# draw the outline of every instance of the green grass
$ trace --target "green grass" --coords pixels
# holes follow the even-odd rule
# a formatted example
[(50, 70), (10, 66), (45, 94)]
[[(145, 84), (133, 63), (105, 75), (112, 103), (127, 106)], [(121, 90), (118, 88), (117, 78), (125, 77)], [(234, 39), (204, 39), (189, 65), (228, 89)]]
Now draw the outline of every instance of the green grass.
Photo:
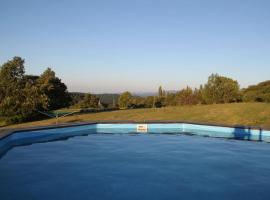
[[(139, 109), (125, 110), (121, 110), (106, 112), (83, 114), (65, 117), (60, 119), (58, 123), (84, 122), (86, 121), (123, 120), (146, 121), (157, 120), (169, 120), (186, 121), (204, 123), (220, 124), (229, 125), (238, 125), (259, 126), (263, 128), (270, 128), (270, 104), (264, 103), (236, 103), (232, 104), (224, 104), (206, 105), (184, 106), (173, 107), (157, 108)], [(55, 119), (45, 120), (25, 123), (9, 126), (4, 128), (18, 128), (35, 126), (39, 126), (50, 125), (55, 123)]]

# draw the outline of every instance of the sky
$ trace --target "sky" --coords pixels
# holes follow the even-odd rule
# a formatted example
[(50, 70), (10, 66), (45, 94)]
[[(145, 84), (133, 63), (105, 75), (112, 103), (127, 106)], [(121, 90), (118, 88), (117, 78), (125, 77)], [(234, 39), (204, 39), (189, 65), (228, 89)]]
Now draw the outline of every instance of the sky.
[(106, 0), (86, 1), (48, 0), (0, 0), (0, 65), (17, 55), (25, 59), (26, 74), (41, 74), (47, 67), (51, 67), (68, 87), (69, 91), (100, 93), (122, 92), (128, 90), (132, 92), (154, 92), (161, 84), (165, 90), (178, 90), (188, 85), (194, 87), (204, 84), (211, 73), (216, 73), (236, 79), (242, 87), (270, 79), (270, 0), (264, 0)]

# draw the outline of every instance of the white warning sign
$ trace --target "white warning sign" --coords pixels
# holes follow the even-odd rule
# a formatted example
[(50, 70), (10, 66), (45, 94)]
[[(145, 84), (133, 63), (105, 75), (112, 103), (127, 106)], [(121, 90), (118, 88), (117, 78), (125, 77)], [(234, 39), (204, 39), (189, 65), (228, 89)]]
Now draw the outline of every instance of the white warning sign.
[(148, 125), (146, 124), (138, 124), (137, 127), (137, 132), (148, 132)]

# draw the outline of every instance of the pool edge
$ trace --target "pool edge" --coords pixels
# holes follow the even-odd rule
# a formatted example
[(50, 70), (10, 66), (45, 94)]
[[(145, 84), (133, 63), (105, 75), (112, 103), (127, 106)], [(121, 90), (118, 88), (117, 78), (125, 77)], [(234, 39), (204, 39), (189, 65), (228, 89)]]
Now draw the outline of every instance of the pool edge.
[(44, 126), (37, 126), (21, 128), (8, 129), (4, 129), (3, 132), (5, 133), (0, 134), (0, 140), (1, 140), (15, 133), (30, 131), (34, 131), (50, 129), (63, 128), (73, 127), (80, 126), (95, 124), (147, 124), (158, 124), (156, 123), (162, 124), (175, 123), (188, 124), (195, 125), (210, 126), (217, 127), (245, 129), (264, 131), (270, 131), (270, 129), (266, 128), (262, 128), (258, 126), (237, 125), (214, 124), (212, 123), (195, 122), (185, 121), (168, 121), (164, 120), (144, 121), (140, 121), (120, 120), (115, 120), (117, 121), (111, 120), (103, 120), (99, 121), (90, 121), (73, 123), (69, 123), (55, 124)]

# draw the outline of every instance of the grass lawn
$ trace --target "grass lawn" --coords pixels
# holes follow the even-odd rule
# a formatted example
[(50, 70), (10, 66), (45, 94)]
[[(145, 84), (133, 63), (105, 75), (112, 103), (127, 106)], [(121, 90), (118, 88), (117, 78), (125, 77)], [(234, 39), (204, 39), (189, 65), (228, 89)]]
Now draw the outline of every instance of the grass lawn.
[[(70, 116), (59, 119), (59, 123), (83, 122), (90, 121), (115, 120), (132, 120), (136, 121), (167, 120), (172, 120), (185, 121), (207, 123), (217, 124), (232, 125), (238, 125), (259, 126), (263, 128), (270, 128), (270, 104), (264, 103), (235, 103), (233, 104), (226, 104), (206, 105), (184, 106), (173, 107), (141, 109), (121, 110), (106, 112), (95, 113)], [(47, 120), (43, 120), (13, 125), (1, 128), (0, 130), (14, 128), (19, 128), (35, 126), (42, 126), (55, 124), (55, 119), (51, 119)]]

